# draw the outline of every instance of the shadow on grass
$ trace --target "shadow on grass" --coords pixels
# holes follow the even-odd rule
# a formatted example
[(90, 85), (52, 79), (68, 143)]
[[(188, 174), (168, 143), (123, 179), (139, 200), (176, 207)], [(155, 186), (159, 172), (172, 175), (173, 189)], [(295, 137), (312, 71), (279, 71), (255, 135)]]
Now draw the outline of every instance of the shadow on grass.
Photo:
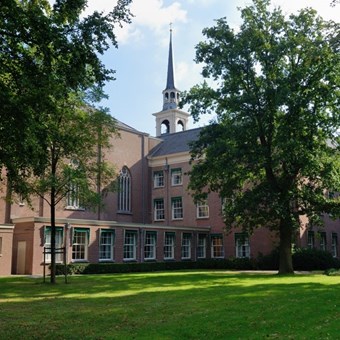
[(276, 275), (240, 274), (220, 272), (205, 272), (180, 272), (124, 274), (70, 277), (70, 284), (42, 285), (41, 280), (24, 278), (12, 278), (0, 279), (0, 327), (1, 339), (10, 339), (19, 338), (25, 335), (25, 339), (38, 339), (50, 337), (53, 331), (53, 338), (124, 339), (250, 339), (275, 338), (309, 339), (313, 338), (334, 339), (340, 334), (339, 318), (340, 314), (340, 291), (338, 278), (317, 275), (282, 277)]

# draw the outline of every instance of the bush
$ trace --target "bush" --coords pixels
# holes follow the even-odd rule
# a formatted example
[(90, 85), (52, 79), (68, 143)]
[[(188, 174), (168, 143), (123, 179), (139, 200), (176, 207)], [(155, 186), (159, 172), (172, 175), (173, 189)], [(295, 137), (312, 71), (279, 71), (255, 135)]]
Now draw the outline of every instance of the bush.
[(324, 273), (325, 275), (330, 276), (340, 276), (340, 269), (330, 268), (331, 269), (327, 269)]
[(325, 270), (331, 268), (339, 268), (339, 260), (333, 258), (330, 252), (317, 249), (297, 248), (293, 256), (293, 265), (295, 270), (305, 270), (309, 271), (314, 270)]
[(257, 265), (257, 269), (264, 270), (278, 270), (279, 268), (279, 252), (278, 248), (276, 249), (274, 249), (270, 254), (264, 255), (261, 252), (258, 256), (256, 260)]

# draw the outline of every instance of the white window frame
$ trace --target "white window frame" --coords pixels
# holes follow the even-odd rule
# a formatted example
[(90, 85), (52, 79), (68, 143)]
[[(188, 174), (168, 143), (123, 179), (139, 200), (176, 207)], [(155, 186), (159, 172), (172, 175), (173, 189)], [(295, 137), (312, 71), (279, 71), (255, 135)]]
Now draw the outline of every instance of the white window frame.
[(164, 171), (162, 170), (158, 170), (160, 171), (154, 171), (153, 175), (154, 183), (154, 188), (159, 188), (164, 187), (164, 179), (165, 181), (164, 175)]
[[(56, 264), (57, 263), (63, 263), (63, 253), (62, 255), (60, 248), (64, 247), (64, 229), (61, 227), (56, 227), (55, 243), (55, 247), (57, 251), (55, 255)], [(46, 251), (45, 258), (45, 262), (47, 263), (51, 263), (51, 229), (53, 229), (49, 226), (44, 227), (44, 247)]]
[(171, 169), (171, 182), (172, 186), (177, 186), (182, 185), (183, 178), (182, 173), (182, 169), (180, 168), (174, 168), (176, 169)]
[(247, 234), (241, 233), (235, 233), (235, 254), (236, 258), (249, 258), (250, 256), (250, 248), (249, 237)]
[(173, 260), (175, 256), (175, 233), (173, 232), (165, 232), (164, 239), (164, 259), (167, 260)]
[(89, 235), (89, 229), (87, 228), (75, 228), (73, 229), (72, 238), (72, 262), (86, 262), (88, 261), (88, 257)]
[(82, 204), (81, 205), (80, 192), (79, 185), (75, 183), (70, 182), (69, 185), (69, 190), (66, 197), (66, 209), (71, 210), (85, 210)]
[(336, 233), (332, 233), (332, 253), (333, 257), (337, 258), (338, 256), (338, 234)]
[(145, 231), (144, 240), (144, 259), (147, 260), (155, 260), (156, 258), (156, 251), (157, 237), (157, 233), (154, 231)]
[(135, 261), (137, 258), (137, 231), (131, 230), (126, 230), (124, 234), (124, 238), (123, 257), (124, 261)]
[(200, 219), (209, 218), (209, 207), (207, 203), (207, 200), (203, 200), (205, 201), (198, 202), (196, 205), (196, 215), (197, 219)]
[(197, 237), (197, 258), (206, 258), (207, 240), (207, 235), (205, 234), (198, 234)]
[(158, 198), (160, 199), (154, 199), (154, 220), (157, 221), (161, 221), (165, 220), (165, 212), (164, 199), (162, 198)]
[(183, 202), (182, 197), (173, 197), (171, 200), (171, 206), (172, 216), (172, 220), (182, 220), (183, 218)]
[[(223, 235), (212, 235), (211, 238), (211, 257), (214, 258), (224, 258), (224, 250), (223, 239)], [(219, 242), (214, 242), (217, 241)]]
[(190, 233), (182, 233), (181, 253), (181, 258), (184, 259), (191, 259), (191, 244), (192, 234)]
[(124, 166), (121, 170), (119, 175), (118, 182), (118, 212), (123, 213), (131, 213), (131, 175), (129, 170), (128, 167)]
[[(114, 261), (114, 254), (115, 234), (115, 230), (104, 229), (100, 229), (99, 244), (99, 261), (103, 262), (106, 261)], [(109, 235), (110, 235), (110, 239), (105, 237)]]

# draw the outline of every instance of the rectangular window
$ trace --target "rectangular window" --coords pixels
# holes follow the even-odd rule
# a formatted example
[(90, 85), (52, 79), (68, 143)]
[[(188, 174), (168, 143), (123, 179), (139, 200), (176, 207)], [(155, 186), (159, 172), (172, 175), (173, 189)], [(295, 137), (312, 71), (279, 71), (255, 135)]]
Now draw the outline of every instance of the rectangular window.
[(212, 235), (211, 238), (211, 254), (212, 258), (222, 258), (224, 257), (223, 244), (223, 236), (221, 235)]
[[(55, 243), (56, 259), (56, 263), (62, 263), (63, 261), (63, 231), (63, 227), (56, 227)], [(46, 264), (51, 262), (51, 228), (52, 227), (48, 226), (44, 228), (44, 247), (46, 252), (45, 257)]]
[(184, 259), (190, 259), (191, 257), (191, 241), (192, 235), (189, 233), (183, 233), (182, 236), (181, 254), (181, 258)]
[(87, 261), (88, 259), (88, 253), (89, 237), (90, 229), (88, 228), (74, 228), (73, 230), (72, 245), (72, 260), (75, 261)]
[(114, 230), (106, 229), (101, 229), (100, 232), (99, 256), (99, 261), (113, 261), (114, 259), (114, 248), (115, 236), (115, 232)]
[(171, 169), (171, 184), (174, 186), (183, 184), (182, 183), (182, 172), (181, 168)]
[(80, 190), (78, 185), (74, 183), (70, 183), (69, 186), (69, 191), (68, 191), (66, 199), (67, 199), (66, 205), (66, 209), (80, 210), (84, 210), (84, 208), (82, 206), (80, 196)]
[(124, 244), (124, 260), (136, 260), (137, 239), (137, 231), (125, 231)]
[(182, 197), (175, 197), (177, 198), (172, 198), (171, 202), (172, 204), (172, 219), (182, 219), (183, 217), (183, 210), (182, 201)]
[(307, 246), (309, 249), (313, 249), (315, 246), (314, 231), (308, 231), (307, 236)]
[(338, 238), (337, 233), (332, 233), (332, 253), (333, 257), (338, 257)]
[(170, 232), (166, 232), (165, 234), (164, 243), (164, 259), (174, 259), (175, 240), (175, 233)]
[(326, 237), (326, 232), (319, 232), (319, 238), (320, 246), (320, 250), (326, 251), (327, 246)]
[(249, 238), (247, 234), (243, 233), (236, 233), (235, 236), (235, 244), (236, 254), (236, 258), (249, 258), (250, 256), (250, 251)]
[(154, 202), (154, 220), (157, 221), (164, 220), (165, 218), (164, 201), (163, 199), (155, 199)]
[(154, 188), (164, 187), (164, 171), (155, 171), (153, 176), (154, 182)]
[(208, 218), (209, 216), (209, 206), (207, 205), (207, 201), (205, 200), (206, 201), (198, 202), (196, 205), (197, 214), (197, 218)]
[(197, 254), (197, 258), (206, 258), (206, 249), (207, 241), (206, 243), (207, 237), (207, 235), (205, 234), (198, 234)]
[(147, 260), (152, 260), (156, 259), (156, 249), (157, 233), (154, 231), (147, 231), (145, 232), (144, 245), (144, 259)]

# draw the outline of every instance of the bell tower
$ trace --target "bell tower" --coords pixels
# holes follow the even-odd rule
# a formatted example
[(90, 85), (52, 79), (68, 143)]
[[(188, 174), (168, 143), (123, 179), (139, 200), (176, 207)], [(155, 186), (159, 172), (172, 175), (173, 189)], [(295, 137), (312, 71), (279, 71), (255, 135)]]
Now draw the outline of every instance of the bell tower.
[(169, 49), (168, 62), (167, 77), (166, 88), (162, 91), (163, 97), (163, 107), (162, 111), (153, 114), (156, 118), (156, 136), (160, 136), (163, 134), (173, 133), (186, 130), (187, 129), (188, 119), (190, 115), (187, 113), (178, 109), (178, 105), (180, 100), (180, 91), (175, 87), (174, 70), (173, 56), (172, 43), (172, 29), (170, 23), (170, 36)]

